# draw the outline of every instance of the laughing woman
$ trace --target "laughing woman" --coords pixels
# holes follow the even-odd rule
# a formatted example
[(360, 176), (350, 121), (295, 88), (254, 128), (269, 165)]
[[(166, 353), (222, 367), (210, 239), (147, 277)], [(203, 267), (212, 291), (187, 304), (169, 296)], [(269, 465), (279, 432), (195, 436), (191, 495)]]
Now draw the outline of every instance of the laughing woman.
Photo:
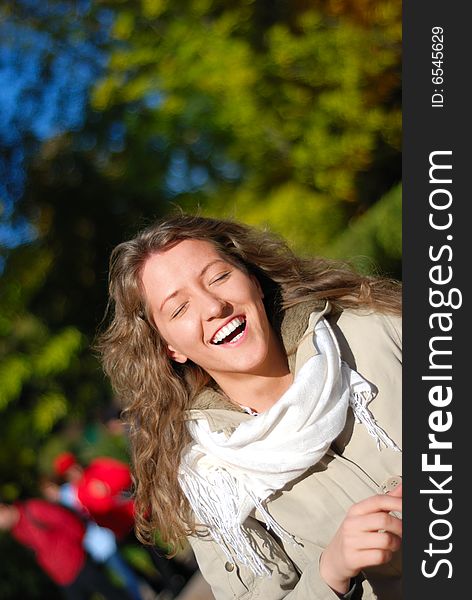
[(183, 215), (162, 220), (115, 248), (110, 261), (110, 323), (98, 340), (104, 368), (125, 408), (124, 415), (129, 424), (136, 489), (137, 531), (143, 541), (151, 541), (156, 530), (174, 547), (186, 535), (216, 599), (247, 598), (302, 600), (348, 598), (401, 599), (401, 289), (396, 281), (363, 276), (335, 262), (297, 258), (280, 238), (235, 222)]

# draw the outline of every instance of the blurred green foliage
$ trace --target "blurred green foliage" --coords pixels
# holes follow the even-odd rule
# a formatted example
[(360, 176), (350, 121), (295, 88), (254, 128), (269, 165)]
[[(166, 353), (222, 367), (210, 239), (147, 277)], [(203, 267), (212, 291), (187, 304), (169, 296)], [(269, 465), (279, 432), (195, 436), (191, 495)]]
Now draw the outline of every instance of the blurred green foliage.
[[(300, 247), (313, 252), (319, 251), (352, 219), (369, 208), (400, 179), (401, 108), (400, 99), (401, 2), (390, 1), (313, 2), (266, 2), (242, 0), (231, 3), (198, 0), (125, 3), (111, 0), (106, 4), (119, 10), (113, 33), (117, 42), (112, 51), (107, 75), (96, 85), (91, 104), (102, 112), (118, 106), (134, 107), (127, 126), (133, 127), (136, 111), (146, 114), (146, 135), (151, 149), (153, 144), (173, 149), (174, 170), (181, 177), (175, 186), (180, 203), (191, 208), (198, 204), (209, 214), (232, 215), (250, 223), (271, 225)], [(190, 188), (193, 180), (200, 179), (199, 194), (190, 196), (179, 188), (185, 177)]]
[(402, 229), (401, 225), (402, 203), (402, 188), (400, 184), (393, 188), (378, 201), (371, 209), (348, 225), (325, 250), (325, 254), (333, 258), (353, 261), (363, 272), (377, 272), (399, 277), (398, 267), (401, 262), (402, 254)]
[(54, 330), (29, 310), (30, 301), (44, 281), (51, 266), (50, 254), (32, 245), (19, 248), (9, 256), (0, 284), (0, 312), (2, 316), (2, 337), (0, 343), (0, 399), (2, 443), (0, 450), (0, 463), (2, 470), (0, 494), (3, 499), (11, 500), (17, 497), (24, 487), (31, 488), (36, 460), (36, 454), (41, 444), (52, 431), (55, 425), (67, 416), (72, 398), (66, 392), (64, 372), (69, 377), (82, 346), (82, 335), (76, 327), (68, 325)]

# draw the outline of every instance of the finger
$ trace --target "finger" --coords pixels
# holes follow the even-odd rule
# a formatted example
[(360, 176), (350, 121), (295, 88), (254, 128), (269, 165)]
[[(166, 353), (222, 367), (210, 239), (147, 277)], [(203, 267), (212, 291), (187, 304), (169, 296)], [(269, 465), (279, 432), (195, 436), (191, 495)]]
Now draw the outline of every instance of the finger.
[(360, 569), (371, 566), (375, 566), (387, 563), (391, 561), (393, 553), (392, 551), (383, 549), (370, 549), (368, 550), (364, 550), (359, 553), (357, 560), (358, 565)]
[(348, 512), (351, 516), (358, 516), (385, 510), (386, 512), (395, 511), (401, 512), (402, 508), (402, 499), (391, 495), (392, 494), (382, 494), (380, 495), (371, 496), (353, 505)]
[(392, 533), (384, 531), (386, 532), (371, 532), (362, 534), (357, 540), (358, 551), (362, 551), (371, 549), (386, 550), (392, 552), (398, 551), (401, 547), (402, 541), (400, 537)]
[(362, 531), (367, 532), (386, 531), (396, 535), (402, 538), (402, 529), (403, 525), (402, 520), (386, 512), (380, 511), (380, 512), (354, 517), (349, 523), (350, 531)]

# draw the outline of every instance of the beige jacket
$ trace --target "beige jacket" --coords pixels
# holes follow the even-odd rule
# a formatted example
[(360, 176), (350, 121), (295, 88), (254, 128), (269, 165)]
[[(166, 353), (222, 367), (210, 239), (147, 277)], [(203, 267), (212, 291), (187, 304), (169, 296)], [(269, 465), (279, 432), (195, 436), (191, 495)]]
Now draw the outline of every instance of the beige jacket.
[[(272, 496), (268, 504), (268, 511), (285, 530), (295, 536), (297, 544), (278, 540), (258, 518), (257, 512), (247, 519), (246, 526), (254, 541), (266, 556), (266, 563), (272, 572), (271, 577), (257, 577), (246, 567), (228, 561), (219, 546), (210, 537), (189, 539), (203, 575), (211, 586), (216, 600), (259, 598), (263, 600), (336, 600), (337, 596), (322, 580), (319, 573), (319, 560), (322, 552), (332, 538), (351, 505), (379, 491), (388, 478), (402, 474), (401, 453), (388, 449), (377, 450), (376, 443), (362, 424), (356, 424), (350, 410), (344, 430), (322, 460), (303, 475)], [(377, 422), (401, 448), (401, 318), (360, 310), (346, 310), (339, 314), (329, 314), (329, 305), (325, 314), (333, 327), (339, 343), (343, 359), (379, 390), (369, 407)], [(302, 304), (286, 312), (281, 331), (292, 371), (296, 372), (313, 353), (312, 332), (317, 321), (325, 311), (311, 311), (311, 307)], [(213, 430), (233, 431), (242, 420), (254, 418), (235, 407), (215, 391), (205, 390), (189, 413), (189, 419), (205, 417)], [(362, 594), (354, 596), (366, 599), (398, 600), (401, 596), (401, 556), (399, 552), (388, 565), (365, 570)]]

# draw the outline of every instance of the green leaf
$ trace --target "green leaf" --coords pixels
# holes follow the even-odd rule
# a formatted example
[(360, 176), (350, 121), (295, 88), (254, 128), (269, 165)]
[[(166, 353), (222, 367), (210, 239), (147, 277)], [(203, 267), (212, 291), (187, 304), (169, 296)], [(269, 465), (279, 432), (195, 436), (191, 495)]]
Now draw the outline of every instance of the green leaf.
[(50, 432), (56, 423), (66, 415), (68, 403), (64, 395), (57, 392), (50, 392), (39, 397), (33, 412), (33, 422), (34, 426), (39, 433), (44, 435)]
[(59, 373), (67, 369), (72, 359), (80, 348), (82, 341), (82, 334), (75, 328), (69, 327), (50, 339), (37, 355), (34, 361), (34, 367), (36, 375), (44, 377)]
[(8, 404), (14, 400), (20, 395), (23, 385), (31, 376), (32, 371), (30, 362), (28, 357), (17, 354), (5, 358), (0, 364), (0, 410), (5, 409)]

